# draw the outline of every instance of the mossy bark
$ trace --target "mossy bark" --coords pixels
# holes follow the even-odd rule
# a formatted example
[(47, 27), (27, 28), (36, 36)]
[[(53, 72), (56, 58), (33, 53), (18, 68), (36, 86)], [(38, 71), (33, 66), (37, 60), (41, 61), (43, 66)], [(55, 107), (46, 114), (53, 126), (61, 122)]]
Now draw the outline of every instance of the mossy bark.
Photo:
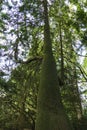
[(41, 76), (40, 81), (40, 85), (38, 95), (37, 113), (36, 126), (35, 130), (72, 130), (72, 129), (68, 121), (67, 117), (65, 113), (61, 102), (61, 98), (59, 90), (59, 86), (58, 82), (56, 66), (54, 58), (52, 52), (52, 48), (50, 36), (50, 31), (48, 19), (47, 5), (47, 1), (45, 0), (44, 1), (44, 24), (45, 22), (44, 29), (44, 56), (42, 66)]

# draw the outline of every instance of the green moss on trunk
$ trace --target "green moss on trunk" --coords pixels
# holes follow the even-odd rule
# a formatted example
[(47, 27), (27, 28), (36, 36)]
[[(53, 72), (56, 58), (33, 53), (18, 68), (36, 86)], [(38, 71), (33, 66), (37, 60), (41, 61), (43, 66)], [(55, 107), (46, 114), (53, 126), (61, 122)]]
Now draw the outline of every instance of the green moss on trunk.
[(41, 79), (40, 83), (40, 87), (38, 95), (38, 106), (37, 110), (38, 110), (37, 114), (36, 129), (37, 130), (71, 130), (71, 128), (68, 121), (67, 117), (65, 113), (61, 102), (59, 90), (59, 86), (57, 76), (56, 66), (55, 63), (52, 53), (50, 55), (50, 52), (47, 56), (45, 53), (44, 59), (42, 65)]

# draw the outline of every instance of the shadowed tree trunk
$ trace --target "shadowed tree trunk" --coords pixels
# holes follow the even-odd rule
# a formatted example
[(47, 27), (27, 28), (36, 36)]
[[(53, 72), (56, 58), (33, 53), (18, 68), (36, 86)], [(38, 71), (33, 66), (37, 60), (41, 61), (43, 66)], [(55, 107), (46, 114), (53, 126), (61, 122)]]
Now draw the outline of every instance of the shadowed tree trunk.
[(66, 115), (61, 102), (61, 98), (59, 90), (59, 86), (58, 82), (56, 66), (54, 58), (52, 52), (52, 47), (50, 35), (50, 30), (48, 17), (47, 4), (47, 0), (45, 0), (43, 1), (44, 11), (44, 54), (42, 66), (41, 76), (40, 80), (40, 84), (38, 96), (37, 111), (36, 128), (36, 130), (72, 130), (71, 126)]

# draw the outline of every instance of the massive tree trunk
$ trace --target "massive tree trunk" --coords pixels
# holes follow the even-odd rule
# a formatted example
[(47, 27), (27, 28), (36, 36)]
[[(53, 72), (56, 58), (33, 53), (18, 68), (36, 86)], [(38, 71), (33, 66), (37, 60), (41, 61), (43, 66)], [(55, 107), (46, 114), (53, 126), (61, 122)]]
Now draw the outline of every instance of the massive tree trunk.
[(50, 30), (48, 17), (47, 4), (47, 0), (45, 0), (43, 1), (44, 11), (44, 56), (42, 66), (41, 76), (40, 80), (40, 84), (38, 96), (37, 113), (36, 126), (36, 130), (72, 130), (72, 129), (66, 115), (61, 102), (61, 98), (59, 90), (59, 86), (58, 82), (56, 66), (54, 58), (52, 52), (52, 47), (50, 35)]

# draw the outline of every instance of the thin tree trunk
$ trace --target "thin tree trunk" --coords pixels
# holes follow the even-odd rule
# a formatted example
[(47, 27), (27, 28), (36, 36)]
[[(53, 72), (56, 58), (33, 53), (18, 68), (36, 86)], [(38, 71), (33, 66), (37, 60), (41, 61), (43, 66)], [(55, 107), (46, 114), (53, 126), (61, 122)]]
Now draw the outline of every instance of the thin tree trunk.
[(62, 27), (61, 29), (62, 25), (62, 21), (61, 20), (59, 24), (59, 28), (60, 40), (60, 46), (61, 58), (61, 79), (64, 86), (64, 61), (63, 48), (62, 35)]
[(44, 56), (42, 66), (41, 76), (40, 80), (40, 84), (38, 96), (37, 113), (36, 126), (36, 130), (72, 130), (71, 126), (70, 125), (64, 110), (61, 102), (61, 98), (59, 90), (59, 86), (58, 82), (56, 66), (54, 58), (52, 52), (52, 47), (50, 35), (50, 30), (48, 16), (47, 4), (47, 0), (44, 0), (43, 4), (44, 8)]

